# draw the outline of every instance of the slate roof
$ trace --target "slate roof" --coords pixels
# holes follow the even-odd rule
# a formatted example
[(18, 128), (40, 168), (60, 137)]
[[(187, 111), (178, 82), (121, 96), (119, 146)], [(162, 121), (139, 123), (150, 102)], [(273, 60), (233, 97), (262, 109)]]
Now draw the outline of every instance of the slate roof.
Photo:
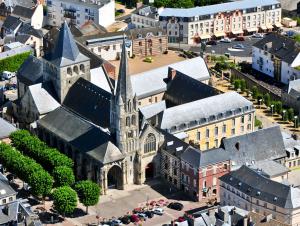
[(161, 129), (174, 129), (178, 131), (197, 126), (200, 124), (210, 123), (215, 120), (219, 120), (222, 118), (228, 118), (234, 115), (239, 115), (246, 112), (251, 112), (254, 110), (252, 108), (253, 104), (245, 98), (235, 92), (226, 92), (228, 93), (221, 94), (203, 99), (191, 102), (166, 109), (161, 115), (160, 126)]
[(121, 58), (120, 62), (118, 78), (116, 86), (115, 93), (116, 98), (121, 98), (124, 104), (128, 104), (126, 103), (133, 98), (132, 84), (131, 83), (128, 66), (128, 56), (125, 43), (125, 37), (124, 35), (122, 47)]
[[(195, 79), (182, 73), (179, 72), (178, 71), (173, 79), (170, 79), (172, 78), (166, 79), (167, 85), (167, 89), (164, 95), (168, 103), (168, 107), (171, 105), (176, 105), (183, 104), (194, 101), (202, 99), (209, 97), (214, 96), (220, 93), (218, 90)], [(173, 73), (171, 72), (172, 68), (169, 68), (169, 75)]]
[(170, 67), (184, 74), (200, 81), (207, 80), (210, 78), (210, 75), (205, 62), (200, 56), (195, 58), (189, 59), (168, 65), (144, 72), (136, 74), (130, 76), (133, 90), (135, 94), (136, 94), (138, 98), (144, 98), (148, 96), (152, 95), (166, 91), (166, 84), (163, 80), (168, 77), (169, 66)]
[(60, 105), (54, 98), (51, 94), (55, 93), (53, 92), (53, 88), (50, 82), (46, 83), (40, 83), (29, 86), (29, 88), (28, 89), (35, 105), (40, 115), (42, 115), (50, 112), (54, 110), (60, 106)]
[(160, 14), (160, 16), (175, 17), (192, 17), (196, 16), (207, 15), (216, 14), (220, 12), (225, 12), (230, 11), (241, 10), (251, 8), (255, 8), (259, 6), (266, 6), (276, 4), (281, 4), (276, 0), (245, 0), (241, 1), (236, 1), (225, 3), (206, 6), (190, 8), (185, 9), (181, 8), (165, 8)]
[(162, 101), (145, 106), (139, 108), (139, 109), (145, 118), (146, 119), (148, 119), (152, 117), (165, 110), (166, 108), (166, 103), (164, 100)]
[(2, 118), (0, 118), (0, 139), (3, 139), (9, 137), (9, 135), (13, 132), (17, 130), (17, 128), (13, 125), (10, 123), (6, 121)]
[[(1, 199), (11, 196), (16, 195), (17, 193), (9, 184), (9, 183), (6, 177), (1, 173), (0, 174), (0, 199)], [(2, 128), (1, 126), (0, 128)]]
[(35, 29), (31, 26), (32, 25), (28, 23), (24, 23), (19, 29), (17, 33), (17, 36), (21, 34), (25, 34), (34, 36), (38, 38), (43, 38), (43, 34), (42, 30)]
[(219, 148), (212, 149), (204, 151), (201, 151), (198, 149), (191, 147), (187, 148), (181, 156), (181, 160), (182, 160), (187, 163), (188, 163), (194, 168), (198, 169), (210, 165), (226, 161), (230, 159), (230, 157), (223, 149)]
[(262, 174), (268, 178), (277, 176), (288, 173), (290, 170), (286, 167), (281, 164), (271, 160), (262, 160), (254, 163), (254, 165), (251, 165), (250, 168), (261, 171)]
[(12, 14), (18, 17), (20, 17), (26, 19), (31, 19), (32, 16), (34, 12), (34, 10), (30, 8), (19, 5), (16, 5), (13, 10)]
[(288, 94), (296, 98), (299, 98), (300, 96), (300, 79), (296, 79), (298, 80), (293, 80), (289, 81), (288, 90)]
[(32, 53), (32, 48), (28, 45), (24, 45), (21, 47), (13, 49), (3, 52), (0, 53), (0, 59), (3, 59), (8, 57), (15, 56), (15, 55), (31, 51)]
[(4, 28), (8, 30), (13, 30), (13, 31), (17, 28), (22, 24), (22, 21), (18, 18), (14, 16), (10, 15), (8, 16), (7, 16), (2, 26)]
[(98, 127), (87, 121), (64, 107), (60, 107), (55, 110), (51, 112), (37, 122), (38, 127), (42, 127), (54, 134), (54, 135), (67, 142), (76, 149), (86, 154), (91, 157), (95, 160), (103, 164), (104, 164), (122, 159), (125, 157), (120, 151), (113, 143), (109, 134)]
[(60, 30), (55, 44), (54, 51), (48, 56), (45, 57), (54, 64), (60, 66), (65, 66), (70, 65), (75, 63), (73, 62), (81, 62), (89, 60), (86, 56), (81, 53), (80, 52), (76, 44), (72, 34), (70, 30), (66, 21), (65, 21)]
[(183, 152), (189, 147), (189, 144), (183, 141), (171, 134), (165, 131), (158, 129), (158, 130), (164, 137), (164, 141), (161, 147), (162, 149), (175, 156), (180, 157)]
[(110, 123), (110, 106), (111, 94), (88, 81), (80, 77), (72, 86), (69, 90), (64, 100), (63, 105), (74, 112), (75, 112), (83, 118), (90, 121), (95, 124), (104, 128), (108, 128)]
[(274, 32), (267, 35), (262, 39), (255, 43), (253, 46), (258, 48), (264, 50), (266, 44), (268, 47), (267, 51), (271, 54), (274, 55), (278, 58), (289, 64), (292, 64), (295, 58), (296, 58), (300, 51), (300, 49), (296, 41), (288, 37), (280, 35), (280, 34)]
[(24, 62), (19, 69), (17, 73), (17, 77), (20, 81), (29, 86), (30, 85), (43, 82), (43, 62), (39, 59), (34, 56), (30, 55)]
[(243, 193), (247, 195), (286, 209), (300, 208), (300, 189), (288, 186), (272, 180), (267, 178), (251, 169), (246, 166), (242, 166), (242, 167), (235, 171), (233, 171), (219, 178), (223, 182), (232, 186), (239, 190)]
[(269, 159), (270, 160), (274, 160), (282, 158), (286, 156), (284, 144), (279, 125), (271, 127), (259, 130), (239, 136), (235, 136), (223, 139), (220, 146), (222, 148), (230, 155), (232, 162), (233, 166), (249, 165), (254, 163), (257, 161)]

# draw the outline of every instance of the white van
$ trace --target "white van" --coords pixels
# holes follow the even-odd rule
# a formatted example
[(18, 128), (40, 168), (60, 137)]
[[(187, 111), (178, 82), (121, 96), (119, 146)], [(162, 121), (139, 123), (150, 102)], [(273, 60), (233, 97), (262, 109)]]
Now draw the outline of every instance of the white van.
[(15, 76), (15, 73), (14, 72), (4, 71), (3, 70), (2, 77), (3, 78), (8, 80), (9, 79), (10, 79)]

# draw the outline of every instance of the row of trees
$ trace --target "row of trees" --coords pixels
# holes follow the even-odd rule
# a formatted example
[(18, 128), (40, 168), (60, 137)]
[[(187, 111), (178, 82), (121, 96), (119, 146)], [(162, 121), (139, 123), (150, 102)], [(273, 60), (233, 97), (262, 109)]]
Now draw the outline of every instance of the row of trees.
[(12, 144), (18, 149), (23, 151), (27, 156), (31, 157), (41, 164), (49, 173), (56, 167), (61, 166), (65, 166), (71, 168), (74, 166), (73, 160), (62, 153), (60, 153), (56, 148), (51, 148), (37, 137), (32, 135), (26, 130), (18, 130), (10, 135), (10, 139), (12, 140)]
[(155, 0), (154, 2), (154, 6), (159, 7), (178, 8), (190, 8), (196, 6), (203, 6), (217, 4), (224, 2), (224, 0), (179, 0), (175, 1), (169, 0)]
[(32, 52), (30, 51), (23, 53), (15, 55), (15, 56), (8, 57), (1, 60), (0, 61), (0, 73), (2, 73), (4, 71), (8, 71), (13, 72), (17, 71), (24, 62), (29, 56)]
[[(56, 149), (48, 147), (46, 143), (42, 142), (38, 137), (32, 135), (26, 130), (18, 130), (10, 135), (13, 145), (20, 150), (24, 151), (24, 154), (29, 155), (28, 159), (32, 158), (41, 164), (40, 168), (44, 167), (52, 176), (51, 181), (55, 188), (52, 194), (55, 209), (64, 216), (73, 212), (77, 205), (77, 199), (87, 208), (86, 211), (88, 211), (88, 207), (97, 204), (99, 200), (100, 188), (97, 184), (90, 181), (80, 181), (75, 183), (75, 176), (73, 170), (74, 161), (62, 153), (61, 153)], [(51, 185), (49, 193), (42, 194), (45, 196), (49, 194), (52, 189)], [(28, 178), (24, 178), (25, 182)]]
[(22, 180), (26, 182), (31, 186), (32, 192), (35, 195), (44, 197), (50, 193), (52, 188), (53, 183), (53, 179), (49, 173), (43, 169), (43, 167), (32, 159), (22, 154), (18, 151), (9, 145), (0, 142), (0, 160), (8, 170), (16, 175)]
[[(269, 93), (265, 93), (265, 94), (260, 93), (258, 87), (256, 86), (251, 87), (251, 89), (246, 89), (248, 88), (245, 80), (243, 79), (235, 79), (231, 77), (230, 81), (233, 85), (235, 90), (239, 90), (242, 92), (251, 92), (252, 96), (253, 99), (256, 100), (259, 105), (263, 104), (271, 110), (272, 114), (275, 113), (282, 115), (282, 120), (285, 121), (290, 121), (295, 122), (294, 113), (294, 109), (292, 108), (284, 109), (281, 101), (273, 101)], [(297, 125), (297, 120), (296, 123)]]

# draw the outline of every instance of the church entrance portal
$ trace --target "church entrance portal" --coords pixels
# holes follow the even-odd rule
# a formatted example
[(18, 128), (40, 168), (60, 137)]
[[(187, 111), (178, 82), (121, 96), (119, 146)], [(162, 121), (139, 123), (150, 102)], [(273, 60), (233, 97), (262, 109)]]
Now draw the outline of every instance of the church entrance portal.
[(111, 167), (107, 174), (108, 188), (121, 189), (122, 189), (123, 179), (122, 171), (120, 167), (115, 165), (116, 166)]
[(145, 176), (147, 181), (148, 180), (154, 178), (154, 163), (149, 163), (146, 167), (145, 172)]

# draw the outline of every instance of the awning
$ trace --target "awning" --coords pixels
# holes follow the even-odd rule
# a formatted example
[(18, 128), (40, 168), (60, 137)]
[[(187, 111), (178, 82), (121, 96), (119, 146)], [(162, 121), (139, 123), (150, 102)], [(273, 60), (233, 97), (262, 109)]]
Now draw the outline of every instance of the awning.
[(250, 32), (257, 32), (258, 30), (256, 27), (254, 28), (248, 28), (247, 31)]
[(218, 33), (214, 33), (215, 38), (216, 37), (220, 37), (225, 36), (225, 33), (223, 32), (216, 32)]
[(266, 30), (268, 28), (264, 25), (262, 25), (259, 27), (263, 30)]
[(279, 28), (283, 26), (281, 23), (275, 23), (275, 25), (278, 29)]
[(208, 39), (212, 37), (208, 34), (203, 34), (199, 36), (201, 39), (201, 40), (206, 39)]
[(241, 30), (237, 30), (239, 31), (232, 31), (232, 34), (242, 34), (244, 32)]
[(269, 24), (270, 25), (266, 25), (267, 29), (273, 29), (273, 26)]

